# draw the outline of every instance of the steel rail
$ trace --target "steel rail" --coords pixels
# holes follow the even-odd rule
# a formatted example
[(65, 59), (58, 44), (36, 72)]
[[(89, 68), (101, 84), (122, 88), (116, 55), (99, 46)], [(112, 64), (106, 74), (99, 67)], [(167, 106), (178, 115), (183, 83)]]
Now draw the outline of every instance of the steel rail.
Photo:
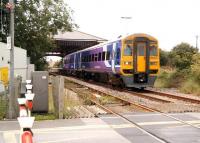
[(179, 96), (167, 93), (160, 92), (149, 90), (144, 90), (145, 92), (155, 94), (161, 96), (163, 96), (175, 99), (181, 100), (186, 102), (197, 103), (195, 104), (200, 104), (200, 100), (186, 97), (182, 96)]
[(150, 96), (140, 93), (132, 91), (127, 91), (125, 92), (132, 94), (130, 95), (144, 98), (155, 101), (159, 102), (168, 103), (173, 102), (165, 99), (162, 99)]

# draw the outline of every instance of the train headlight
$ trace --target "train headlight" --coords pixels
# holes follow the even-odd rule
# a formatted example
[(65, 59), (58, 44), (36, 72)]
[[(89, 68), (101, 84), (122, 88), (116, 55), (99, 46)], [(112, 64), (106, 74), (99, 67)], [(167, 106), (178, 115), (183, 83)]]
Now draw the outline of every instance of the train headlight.
[(132, 65), (132, 62), (126, 61), (125, 60), (124, 65)]
[(157, 62), (150, 62), (150, 65), (155, 65), (153, 66), (157, 65)]

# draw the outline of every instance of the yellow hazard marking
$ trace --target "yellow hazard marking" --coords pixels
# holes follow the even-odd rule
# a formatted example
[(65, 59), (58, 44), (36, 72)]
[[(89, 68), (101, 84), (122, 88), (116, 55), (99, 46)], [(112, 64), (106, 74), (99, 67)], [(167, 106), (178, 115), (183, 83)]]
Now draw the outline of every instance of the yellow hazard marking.
[(0, 68), (0, 81), (3, 82), (3, 83), (6, 87), (8, 84), (8, 67), (4, 67)]

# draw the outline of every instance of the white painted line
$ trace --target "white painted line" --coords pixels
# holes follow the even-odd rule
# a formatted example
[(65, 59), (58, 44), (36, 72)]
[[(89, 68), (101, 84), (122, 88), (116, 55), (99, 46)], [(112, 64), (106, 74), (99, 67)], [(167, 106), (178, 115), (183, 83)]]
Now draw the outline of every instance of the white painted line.
[(5, 143), (17, 143), (15, 135), (13, 132), (5, 132), (4, 131), (3, 136)]
[(78, 137), (74, 138), (76, 137), (72, 138), (64, 139), (51, 141), (37, 142), (40, 143), (53, 143), (64, 142), (68, 142), (78, 140), (84, 141), (82, 140), (86, 139), (87, 141), (88, 137), (90, 139), (94, 139), (99, 138), (99, 135), (95, 135), (97, 136), (92, 136), (82, 137)]

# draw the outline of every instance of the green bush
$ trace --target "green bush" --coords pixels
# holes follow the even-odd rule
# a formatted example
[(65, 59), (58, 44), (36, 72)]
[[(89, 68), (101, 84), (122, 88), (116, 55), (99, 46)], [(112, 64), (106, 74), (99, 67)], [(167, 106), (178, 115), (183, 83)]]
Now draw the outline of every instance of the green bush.
[(188, 80), (184, 82), (180, 89), (181, 91), (181, 92), (189, 94), (195, 93), (194, 94), (200, 95), (200, 86), (196, 81), (192, 79), (188, 79)]
[(169, 87), (169, 81), (170, 83), (169, 78), (170, 77), (169, 72), (165, 71), (163, 71), (161, 70), (159, 75), (158, 76), (154, 85), (156, 88), (165, 88)]
[(176, 86), (176, 88), (180, 87), (186, 78), (187, 78), (189, 71), (188, 69), (184, 70), (163, 70), (163, 68), (160, 72), (160, 74), (158, 76), (154, 86), (158, 88), (173, 88), (171, 87), (175, 88)]
[(198, 83), (196, 84), (200, 84), (200, 53), (193, 55), (191, 69), (191, 75), (193, 79), (194, 80)]

